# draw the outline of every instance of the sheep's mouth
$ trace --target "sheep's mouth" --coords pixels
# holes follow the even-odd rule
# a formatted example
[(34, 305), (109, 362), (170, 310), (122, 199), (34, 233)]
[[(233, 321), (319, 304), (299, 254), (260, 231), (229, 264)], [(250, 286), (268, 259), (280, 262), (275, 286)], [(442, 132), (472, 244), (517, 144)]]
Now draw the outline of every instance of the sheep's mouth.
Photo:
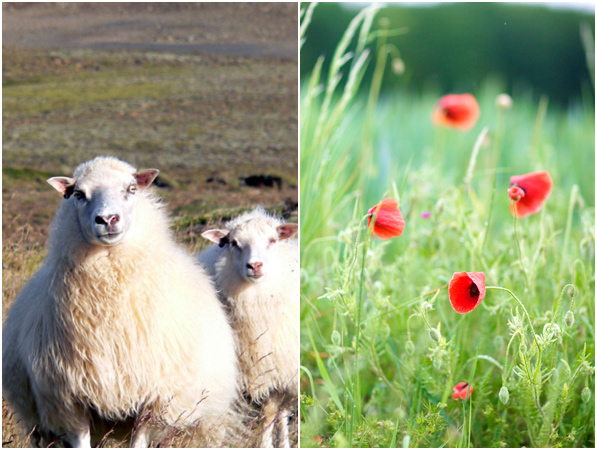
[(102, 243), (111, 244), (115, 243), (120, 240), (124, 232), (120, 231), (115, 231), (113, 232), (108, 232), (100, 235), (96, 235), (97, 239)]
[(263, 274), (247, 274), (247, 278), (251, 281), (253, 282), (257, 282), (259, 281), (263, 278)]

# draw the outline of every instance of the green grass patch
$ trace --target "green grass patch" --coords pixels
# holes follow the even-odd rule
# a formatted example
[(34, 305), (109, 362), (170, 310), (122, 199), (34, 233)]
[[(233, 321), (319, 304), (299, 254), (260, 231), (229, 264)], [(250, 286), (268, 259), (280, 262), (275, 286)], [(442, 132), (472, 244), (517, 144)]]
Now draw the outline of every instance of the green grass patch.
[(54, 174), (30, 168), (21, 168), (6, 166), (2, 166), (2, 173), (4, 182), (11, 180), (28, 181), (39, 181), (41, 180), (45, 181), (55, 175)]
[[(83, 73), (41, 82), (17, 84), (3, 88), (3, 115), (8, 116), (30, 114), (37, 114), (54, 110), (73, 110), (86, 103), (103, 102), (119, 100), (142, 99), (159, 99), (182, 94), (184, 90), (184, 81), (177, 77), (184, 77), (183, 71), (159, 68), (142, 70), (130, 68), (123, 71), (119, 69), (110, 69), (95, 73)], [(160, 78), (167, 75), (171, 78), (166, 79)]]

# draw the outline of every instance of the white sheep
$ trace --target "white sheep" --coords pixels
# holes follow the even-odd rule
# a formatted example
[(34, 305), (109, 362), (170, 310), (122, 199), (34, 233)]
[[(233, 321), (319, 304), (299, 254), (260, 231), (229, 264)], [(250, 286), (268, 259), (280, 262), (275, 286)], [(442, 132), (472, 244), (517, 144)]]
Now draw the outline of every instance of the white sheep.
[(241, 372), (241, 387), (251, 399), (262, 406), (263, 420), (261, 447), (273, 447), (273, 427), (279, 423), (280, 446), (289, 447), (288, 420), (292, 406), (298, 395), (299, 337), (299, 272), (297, 239), (290, 239), (297, 231), (298, 225), (283, 222), (269, 215), (260, 207), (251, 212), (241, 215), (227, 224), (225, 230), (215, 229), (205, 231), (202, 236), (216, 243), (199, 254), (198, 259), (213, 276), (222, 301), (227, 306), (236, 338)]
[[(39, 437), (54, 436), (75, 447), (89, 447), (95, 419), (115, 421), (131, 420), (150, 414), (160, 423), (183, 429), (198, 424), (200, 430), (221, 435), (223, 427), (218, 425), (238, 396), (238, 367), (232, 330), (210, 279), (192, 257), (174, 242), (164, 208), (148, 188), (159, 172), (154, 169), (137, 172), (132, 166), (113, 157), (99, 157), (77, 167), (73, 178), (55, 177), (47, 181), (64, 196), (50, 229), (48, 254), (43, 265), (18, 296), (7, 315), (3, 329), (2, 382), (5, 397), (30, 432)], [(133, 434), (133, 445), (140, 447), (149, 445), (148, 426), (142, 426)]]

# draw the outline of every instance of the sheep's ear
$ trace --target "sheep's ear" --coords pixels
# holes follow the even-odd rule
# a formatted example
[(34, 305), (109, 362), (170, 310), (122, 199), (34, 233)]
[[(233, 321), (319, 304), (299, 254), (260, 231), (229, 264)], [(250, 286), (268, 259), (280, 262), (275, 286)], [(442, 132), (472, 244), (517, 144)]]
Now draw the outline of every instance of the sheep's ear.
[(217, 244), (222, 247), (228, 243), (228, 237), (229, 231), (227, 230), (211, 229), (213, 230), (208, 230), (202, 233), (201, 236)]
[(287, 223), (289, 224), (284, 224), (277, 227), (278, 236), (280, 240), (284, 240), (289, 238), (293, 236), (298, 230), (298, 225), (293, 223)]
[(59, 192), (60, 192), (66, 200), (72, 195), (76, 181), (75, 179), (66, 177), (52, 177), (46, 181)]
[(149, 187), (160, 172), (156, 169), (148, 169), (146, 170), (140, 171), (134, 174), (133, 175), (136, 180), (139, 189), (143, 189)]

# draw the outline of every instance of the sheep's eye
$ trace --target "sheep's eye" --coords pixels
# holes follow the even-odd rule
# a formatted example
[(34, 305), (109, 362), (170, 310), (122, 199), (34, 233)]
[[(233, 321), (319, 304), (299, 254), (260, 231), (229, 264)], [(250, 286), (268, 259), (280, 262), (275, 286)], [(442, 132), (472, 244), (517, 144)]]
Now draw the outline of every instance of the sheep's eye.
[(232, 247), (238, 249), (236, 250), (241, 250), (239, 245), (238, 242), (239, 241), (234, 240), (233, 239), (230, 243)]
[(133, 184), (132, 184), (128, 187), (127, 192), (131, 194), (135, 194), (137, 190), (137, 185)]
[(78, 200), (85, 200), (85, 194), (80, 190), (74, 190), (73, 192), (73, 196)]

